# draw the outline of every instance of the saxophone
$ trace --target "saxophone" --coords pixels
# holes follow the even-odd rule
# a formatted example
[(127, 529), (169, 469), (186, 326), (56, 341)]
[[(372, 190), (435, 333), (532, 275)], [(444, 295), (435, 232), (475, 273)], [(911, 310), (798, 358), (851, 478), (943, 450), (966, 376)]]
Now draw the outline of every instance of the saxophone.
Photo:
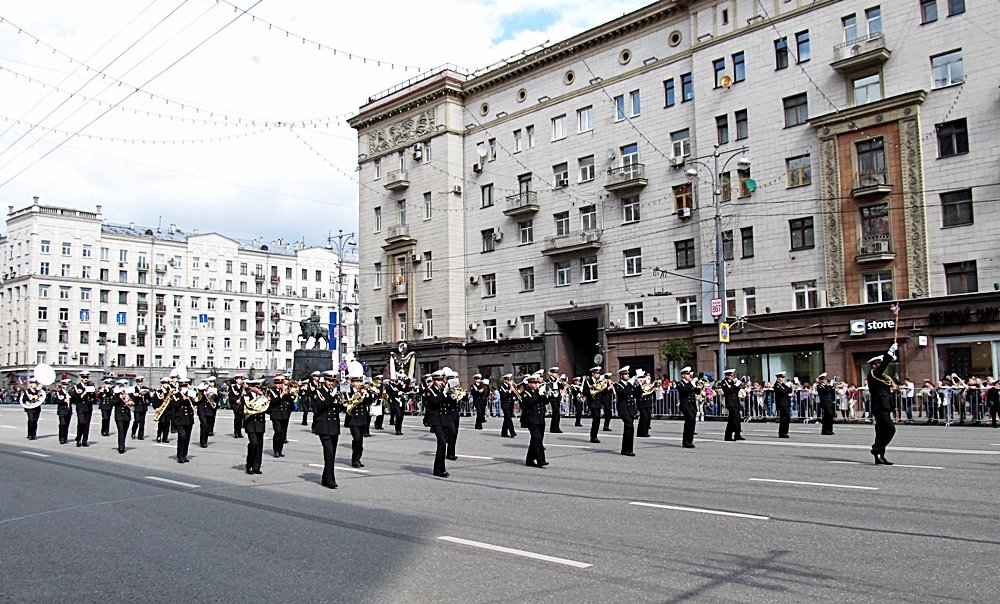
[(175, 392), (174, 390), (169, 390), (165, 396), (164, 395), (163, 403), (155, 410), (153, 418), (155, 422), (158, 422), (165, 411), (171, 402), (172, 397), (174, 396)]

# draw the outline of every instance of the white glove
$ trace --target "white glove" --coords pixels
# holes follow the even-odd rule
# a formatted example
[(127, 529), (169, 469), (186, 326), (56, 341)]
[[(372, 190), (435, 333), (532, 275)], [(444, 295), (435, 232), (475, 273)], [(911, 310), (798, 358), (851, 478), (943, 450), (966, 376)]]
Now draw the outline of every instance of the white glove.
[(890, 347), (887, 352), (889, 356), (891, 356), (895, 361), (897, 358), (898, 343), (894, 342)]

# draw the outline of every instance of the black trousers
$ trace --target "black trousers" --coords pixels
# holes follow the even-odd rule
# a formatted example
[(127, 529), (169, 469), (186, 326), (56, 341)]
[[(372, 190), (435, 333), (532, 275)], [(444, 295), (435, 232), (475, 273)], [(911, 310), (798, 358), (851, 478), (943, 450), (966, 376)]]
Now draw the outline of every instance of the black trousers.
[(133, 420), (131, 430), (131, 435), (133, 438), (144, 439), (145, 420), (146, 412), (144, 409), (142, 412), (133, 410)]
[(606, 403), (602, 405), (602, 409), (604, 416), (604, 429), (609, 430), (612, 417), (612, 403)]
[(201, 415), (199, 418), (199, 443), (201, 447), (207, 447), (208, 438), (214, 431), (214, 427), (216, 416), (214, 415)]
[(641, 407), (639, 410), (639, 416), (637, 430), (637, 436), (642, 437), (648, 437), (650, 434), (652, 407)]
[(516, 434), (513, 421), (513, 409), (502, 409), (503, 419), (501, 433), (502, 436), (515, 436)]
[(284, 444), (287, 439), (287, 433), (289, 422), (289, 418), (285, 418), (281, 419), (272, 419), (272, 429), (273, 427), (272, 442), (273, 450), (276, 455), (283, 452), (283, 448)]
[(112, 409), (104, 409), (100, 409), (101, 413), (101, 435), (106, 436), (110, 435), (110, 427), (112, 416)]
[(453, 418), (452, 423), (446, 425), (446, 432), (448, 437), (447, 448), (447, 457), (456, 457), (456, 448), (459, 423), (459, 418)]
[(682, 444), (693, 444), (693, 438), (695, 430), (696, 420), (696, 410), (687, 406), (682, 405), (681, 410), (684, 420)]
[(390, 424), (394, 426), (396, 434), (402, 434), (403, 411), (401, 406), (398, 402), (390, 401)]
[(310, 404), (303, 401), (302, 406), (303, 415), (302, 418), (301, 425), (308, 425), (308, 416), (310, 409)]
[(623, 416), (623, 431), (621, 453), (624, 454), (634, 452), (634, 440), (635, 432), (634, 419), (630, 417), (625, 419)]
[(432, 472), (436, 475), (442, 474), (446, 472), (445, 459), (448, 440), (447, 428), (444, 426), (431, 426), (431, 430), (435, 434), (436, 440), (436, 447), (434, 464)]
[(76, 442), (80, 444), (87, 444), (89, 437), (89, 431), (91, 420), (92, 412), (82, 412), (84, 413), (77, 412), (77, 419)]
[(375, 415), (374, 428), (379, 430), (383, 429), (384, 419), (384, 413), (383, 413), (376, 416)]
[(335, 467), (335, 455), (337, 444), (339, 439), (339, 435), (319, 435), (320, 440), (323, 450), (324, 465), (321, 484), (324, 486), (335, 486), (336, 484), (334, 469)]
[(170, 429), (171, 419), (164, 414), (157, 423), (157, 439), (164, 443), (169, 442)]
[(242, 438), (243, 434), (243, 417), (242, 413), (238, 413), (234, 412), (234, 436), (238, 438)]
[(891, 414), (889, 410), (874, 412), (875, 436), (875, 441), (872, 447), (871, 452), (876, 455), (884, 456), (886, 447), (892, 440), (896, 430)]
[(72, 414), (60, 414), (58, 417), (59, 424), (58, 431), (59, 444), (65, 444), (68, 440), (68, 434), (69, 428), (72, 418)]
[(578, 401), (574, 403), (575, 415), (575, 426), (578, 427), (582, 426), (581, 419), (582, 421), (583, 403)]
[(352, 436), (352, 464), (356, 463), (360, 463), (363, 452), (363, 439), (366, 427), (363, 425), (352, 425), (348, 427)]
[(821, 433), (826, 435), (833, 434), (833, 430), (835, 414), (835, 405), (832, 403), (822, 403), (820, 406), (822, 427), (821, 429)]
[(191, 436), (192, 425), (175, 425), (177, 436), (177, 455), (178, 459), (185, 459), (188, 457), (189, 447)]
[(597, 439), (598, 433), (600, 429), (602, 406), (596, 404), (590, 407), (592, 419), (591, 429), (590, 434), (591, 440)]
[(27, 421), (27, 435), (28, 439), (32, 440), (36, 439), (38, 422), (41, 410), (41, 406), (31, 409), (26, 409)]
[(246, 468), (255, 472), (260, 471), (262, 462), (263, 452), (263, 444), (264, 432), (251, 432), (247, 432), (248, 443), (247, 447)]
[(559, 426), (561, 414), (560, 403), (560, 399), (553, 399), (550, 403), (550, 405), (552, 412), (550, 423), (549, 431), (553, 433), (560, 433), (561, 431)]
[(991, 420), (991, 424), (993, 428), (998, 428), (998, 406), (994, 405), (990, 407), (989, 413)]
[(530, 424), (525, 427), (528, 429), (530, 436), (529, 446), (527, 451), (526, 460), (526, 465), (539, 465), (545, 463), (545, 456), (543, 443), (544, 433), (544, 424)]
[(728, 411), (728, 418), (724, 436), (725, 440), (731, 440), (741, 436), (741, 410), (729, 408)]
[(778, 432), (779, 437), (788, 435), (790, 420), (790, 406), (778, 406), (779, 423)]
[(483, 423), (485, 423), (485, 418), (486, 404), (484, 400), (482, 403), (478, 402), (475, 403), (476, 421), (475, 425), (475, 429), (480, 430), (482, 429)]
[(118, 442), (118, 452), (125, 452), (125, 443), (126, 439), (129, 434), (129, 426), (131, 422), (130, 418), (126, 417), (125, 419), (115, 419), (116, 429), (116, 434)]

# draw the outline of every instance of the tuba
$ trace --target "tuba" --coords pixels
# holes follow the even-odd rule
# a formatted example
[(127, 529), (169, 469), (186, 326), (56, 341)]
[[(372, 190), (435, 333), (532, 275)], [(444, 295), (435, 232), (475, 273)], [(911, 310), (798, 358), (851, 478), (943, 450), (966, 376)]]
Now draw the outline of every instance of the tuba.
[(244, 416), (249, 417), (263, 413), (268, 410), (270, 403), (270, 399), (267, 395), (262, 393), (252, 398), (245, 400), (244, 405)]
[(599, 394), (603, 392), (608, 388), (609, 384), (608, 380), (601, 375), (590, 387), (590, 393), (591, 397), (595, 397)]
[(34, 409), (40, 407), (44, 402), (46, 397), (46, 393), (42, 388), (38, 388), (36, 393), (27, 395), (28, 400), (20, 403), (21, 407), (25, 409)]

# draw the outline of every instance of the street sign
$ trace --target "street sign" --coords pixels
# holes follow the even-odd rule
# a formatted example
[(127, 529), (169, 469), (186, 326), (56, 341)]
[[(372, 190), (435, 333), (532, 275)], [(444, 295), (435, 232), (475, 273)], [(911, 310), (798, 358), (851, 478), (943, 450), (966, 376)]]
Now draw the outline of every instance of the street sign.
[(90, 309), (81, 309), (79, 312), (79, 317), (81, 322), (90, 322)]
[(127, 316), (126, 312), (117, 312), (116, 315), (116, 324), (123, 325), (127, 323)]
[(204, 323), (202, 324), (208, 323), (208, 315), (206, 314), (199, 314), (199, 323)]
[(723, 300), (720, 298), (712, 298), (710, 305), (710, 312), (712, 317), (718, 319), (723, 313)]
[[(329, 350), (336, 351), (338, 346), (338, 332), (337, 328), (338, 324), (338, 317), (337, 312), (331, 311), (329, 314), (328, 341), (329, 345)], [(346, 367), (341, 368), (341, 372), (346, 372)]]
[(724, 322), (719, 324), (719, 339), (720, 343), (730, 343), (730, 325)]

